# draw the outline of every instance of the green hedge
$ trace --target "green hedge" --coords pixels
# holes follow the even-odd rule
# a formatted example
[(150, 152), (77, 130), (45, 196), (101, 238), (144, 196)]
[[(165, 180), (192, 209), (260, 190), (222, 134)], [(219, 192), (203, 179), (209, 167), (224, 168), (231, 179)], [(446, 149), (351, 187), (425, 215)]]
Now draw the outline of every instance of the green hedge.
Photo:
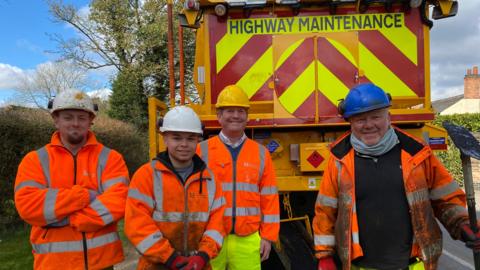
[[(13, 189), (18, 165), (23, 157), (30, 151), (37, 149), (48, 143), (55, 129), (51, 117), (47, 112), (39, 110), (16, 107), (11, 107), (0, 109), (0, 214), (0, 230), (8, 229), (18, 225), (21, 221), (16, 212), (13, 199)], [(107, 146), (118, 151), (123, 155), (129, 169), (131, 176), (136, 169), (148, 160), (148, 143), (147, 134), (139, 132), (131, 125), (100, 115), (95, 120), (92, 128), (96, 135), (98, 140)]]
[[(455, 147), (455, 146), (451, 140), (448, 140), (448, 150), (443, 152), (438, 152), (437, 155), (453, 176), (462, 187), (463, 185), (463, 175), (459, 149)], [(476, 132), (480, 131), (480, 113), (475, 113), (473, 114), (463, 114), (445, 115), (441, 115), (437, 116), (434, 122), (435, 125), (442, 127), (442, 122), (448, 121), (454, 124), (462, 126), (466, 128), (472, 132)]]

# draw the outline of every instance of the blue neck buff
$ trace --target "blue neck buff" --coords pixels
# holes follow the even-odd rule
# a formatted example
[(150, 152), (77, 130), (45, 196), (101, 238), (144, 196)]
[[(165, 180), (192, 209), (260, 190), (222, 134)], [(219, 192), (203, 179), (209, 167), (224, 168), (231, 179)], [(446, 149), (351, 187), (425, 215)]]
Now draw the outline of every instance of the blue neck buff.
[(364, 143), (359, 139), (352, 133), (350, 139), (351, 144), (355, 151), (359, 152), (359, 153), (371, 156), (380, 156), (386, 153), (392, 149), (395, 145), (399, 143), (398, 138), (393, 128), (391, 126), (381, 140), (377, 144), (369, 146)]

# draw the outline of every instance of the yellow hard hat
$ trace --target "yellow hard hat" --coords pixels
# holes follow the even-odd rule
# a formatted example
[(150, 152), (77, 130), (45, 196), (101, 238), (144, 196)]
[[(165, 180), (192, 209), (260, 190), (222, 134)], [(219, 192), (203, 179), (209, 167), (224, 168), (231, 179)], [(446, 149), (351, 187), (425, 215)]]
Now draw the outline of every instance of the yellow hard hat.
[(250, 107), (249, 103), (249, 99), (245, 92), (239, 87), (235, 85), (229, 85), (224, 88), (219, 95), (217, 100), (216, 107), (216, 108), (227, 107), (241, 107), (248, 108)]

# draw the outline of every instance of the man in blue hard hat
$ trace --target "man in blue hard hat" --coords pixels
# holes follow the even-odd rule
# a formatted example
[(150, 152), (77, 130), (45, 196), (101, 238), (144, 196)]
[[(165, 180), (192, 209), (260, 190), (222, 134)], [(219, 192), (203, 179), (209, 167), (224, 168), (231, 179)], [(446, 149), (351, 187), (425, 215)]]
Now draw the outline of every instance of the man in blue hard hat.
[[(350, 124), (351, 130), (334, 142), (330, 148), (331, 155), (319, 191), (315, 207), (315, 217), (313, 222), (316, 256), (319, 260), (318, 270), (344, 269), (386, 270), (395, 269), (436, 269), (442, 250), (442, 234), (435, 218), (443, 224), (453, 238), (461, 240), (476, 251), (480, 251), (480, 233), (474, 234), (469, 227), (465, 195), (443, 165), (437, 159), (427, 145), (398, 128), (392, 127), (389, 111), (391, 104), (391, 97), (376, 85), (369, 83), (355, 86), (338, 105), (339, 112)], [(339, 257), (341, 266), (336, 266), (334, 257)]]

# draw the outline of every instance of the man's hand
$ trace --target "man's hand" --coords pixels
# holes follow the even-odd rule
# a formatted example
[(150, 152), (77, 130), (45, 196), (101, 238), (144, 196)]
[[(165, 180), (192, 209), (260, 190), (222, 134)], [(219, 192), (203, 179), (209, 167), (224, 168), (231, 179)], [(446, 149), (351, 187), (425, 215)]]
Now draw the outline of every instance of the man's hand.
[(201, 270), (205, 266), (207, 262), (204, 257), (203, 257), (199, 255), (195, 255), (187, 258), (188, 262), (186, 266), (182, 268), (179, 269), (183, 270)]
[(326, 257), (319, 259), (318, 266), (318, 270), (335, 270), (337, 269), (335, 263), (333, 259), (333, 257), (329, 256), (327, 257)]
[(186, 266), (188, 262), (188, 258), (184, 256), (179, 255), (176, 253), (175, 253), (167, 260), (166, 265), (170, 270), (179, 270)]
[(263, 261), (268, 260), (271, 249), (271, 242), (262, 238), (261, 240), (260, 247), (261, 261)]
[(467, 247), (471, 248), (475, 252), (480, 252), (480, 230), (478, 230), (475, 234), (471, 229), (469, 223), (461, 225), (461, 232), (462, 230), (461, 236), (461, 240), (465, 243)]

